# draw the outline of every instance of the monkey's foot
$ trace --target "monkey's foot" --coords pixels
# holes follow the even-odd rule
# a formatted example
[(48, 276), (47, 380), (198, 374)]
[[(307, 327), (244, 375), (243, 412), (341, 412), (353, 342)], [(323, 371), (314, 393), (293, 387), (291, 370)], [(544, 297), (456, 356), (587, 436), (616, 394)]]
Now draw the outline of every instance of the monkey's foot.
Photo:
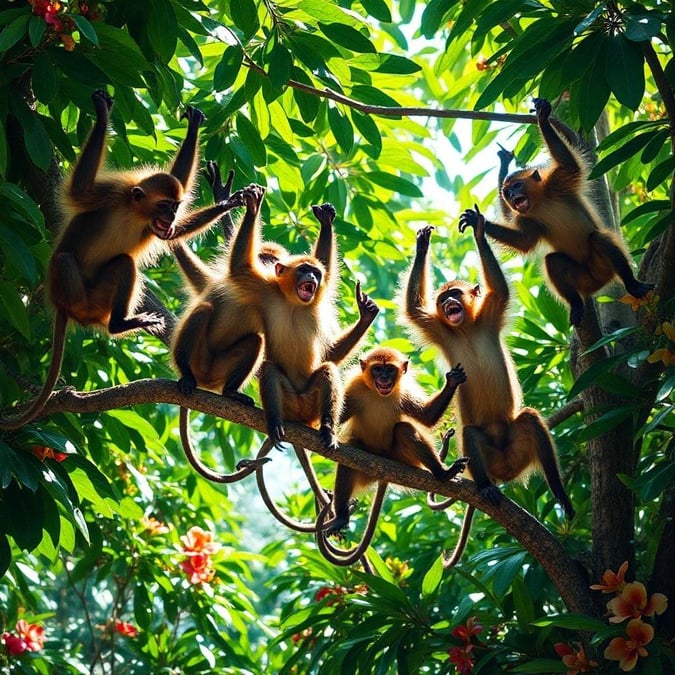
[(643, 282), (636, 279), (632, 282), (625, 284), (627, 292), (634, 297), (638, 298), (642, 298), (646, 296), (648, 292), (654, 289), (654, 284)]
[(326, 425), (322, 425), (319, 430), (319, 433), (321, 438), (322, 444), (326, 449), (331, 450), (336, 450), (338, 447), (338, 441), (336, 436), (333, 431), (332, 427)]
[(196, 379), (193, 374), (190, 374), (180, 378), (177, 383), (178, 389), (181, 394), (186, 396), (190, 396), (194, 392), (197, 387)]
[(348, 530), (349, 520), (349, 516), (335, 517), (329, 522), (324, 524), (323, 532), (324, 532), (326, 536), (334, 536), (340, 540), (344, 539)]
[(284, 441), (285, 433), (283, 426), (279, 424), (280, 425), (273, 425), (268, 428), (268, 436), (273, 443), (275, 447)]
[(238, 471), (247, 468), (258, 468), (273, 460), (269, 457), (263, 457), (256, 459), (243, 459), (238, 462), (235, 467)]
[(494, 506), (498, 506), (502, 499), (502, 495), (498, 488), (494, 485), (490, 485), (480, 489), (481, 497), (485, 499), (489, 503)]
[(461, 473), (464, 472), (469, 462), (469, 457), (460, 457), (454, 461), (452, 465), (446, 470), (443, 480), (449, 480)]
[(224, 390), (222, 393), (223, 396), (231, 399), (241, 404), (251, 407), (255, 406), (255, 402), (253, 398), (243, 393), (239, 392), (235, 390), (229, 391)]
[(142, 329), (154, 335), (160, 335), (164, 332), (165, 326), (165, 321), (162, 315), (155, 313), (141, 313), (131, 317), (122, 319), (118, 318), (115, 319), (111, 318), (108, 325), (108, 332), (112, 335), (123, 333), (134, 330)]

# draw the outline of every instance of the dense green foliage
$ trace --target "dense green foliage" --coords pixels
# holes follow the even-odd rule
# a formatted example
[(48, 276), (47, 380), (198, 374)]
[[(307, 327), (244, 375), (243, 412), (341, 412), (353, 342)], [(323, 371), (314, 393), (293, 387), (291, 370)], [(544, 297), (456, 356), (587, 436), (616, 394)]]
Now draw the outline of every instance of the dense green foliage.
[[(380, 304), (381, 312), (365, 342), (389, 344), (409, 353), (427, 392), (442, 382), (434, 350), (416, 351), (396, 319), (398, 284), (414, 250), (416, 228), (426, 223), (438, 228), (431, 245), (436, 279), (478, 278), (472, 237), (458, 234), (455, 218), (476, 201), (488, 213), (496, 199), (496, 143), (514, 150), (519, 166), (536, 159), (541, 142), (528, 114), (532, 95), (545, 96), (572, 126), (601, 134), (595, 176), (608, 175), (611, 195), (607, 202), (645, 278), (657, 283), (658, 296), (636, 314), (603, 294), (605, 336), (592, 354), (609, 351), (586, 369), (573, 348), (566, 310), (545, 289), (535, 260), (502, 255), (513, 290), (513, 321), (508, 338), (528, 404), (550, 416), (575, 397), (599, 389), (611, 398), (565, 420), (554, 431), (568, 492), (578, 513), (570, 524), (558, 513), (542, 478), (504, 487), (505, 493), (543, 522), (589, 570), (589, 584), (630, 557), (629, 575), (667, 593), (660, 571), (675, 563), (664, 542), (672, 516), (675, 331), (673, 327), (673, 128), (675, 124), (672, 9), (659, 0), (639, 4), (524, 0), (282, 0), (46, 2), (3, 2), (0, 14), (0, 191), (0, 406), (5, 410), (40, 384), (50, 362), (51, 314), (45, 307), (43, 283), (54, 229), (55, 179), (72, 164), (93, 122), (92, 90), (105, 87), (114, 98), (109, 162), (116, 166), (167, 161), (184, 134), (183, 105), (198, 106), (208, 117), (201, 134), (202, 158), (236, 170), (235, 188), (255, 181), (268, 187), (264, 206), (265, 236), (299, 252), (308, 249), (318, 230), (309, 206), (328, 200), (337, 208), (336, 230), (343, 262), (340, 313), (343, 326), (356, 318), (355, 280)], [(419, 493), (391, 489), (375, 539), (374, 576), (326, 564), (310, 536), (284, 530), (264, 509), (251, 478), (228, 488), (210, 484), (190, 470), (179, 445), (176, 406), (147, 404), (118, 410), (55, 414), (0, 437), (0, 630), (12, 633), (19, 619), (45, 626), (44, 651), (0, 655), (0, 666), (19, 672), (314, 672), (333, 673), (454, 672), (449, 650), (466, 644), (452, 629), (476, 615), (485, 629), (474, 639), (474, 672), (566, 672), (553, 643), (579, 640), (578, 628), (599, 635), (589, 648), (605, 672), (618, 672), (601, 654), (610, 638), (626, 632), (602, 619), (606, 601), (595, 591), (596, 617), (545, 620), (567, 611), (555, 585), (529, 552), (495, 521), (479, 516), (463, 562), (453, 572), (441, 574), (439, 552), (454, 545), (464, 505), (433, 514)], [(144, 378), (174, 378), (167, 346), (147, 334), (113, 341), (105, 335), (70, 327), (61, 382), (85, 392)], [(244, 426), (193, 414), (193, 426), (207, 463), (226, 469), (257, 451), (262, 437)], [(288, 451), (265, 469), (286, 509), (307, 520), (314, 505)], [(185, 304), (185, 286), (174, 260), (166, 255), (147, 271), (148, 286), (176, 314)], [(603, 451), (625, 458), (627, 467), (611, 489), (629, 496), (629, 511), (594, 501), (599, 457)], [(208, 555), (209, 582), (190, 583), (186, 537), (193, 526), (211, 532), (219, 547)], [(664, 624), (637, 670), (658, 674), (674, 664), (661, 638), (672, 638), (672, 620)], [(193, 244), (203, 258), (211, 257), (223, 241), (217, 227)], [(634, 538), (591, 529), (614, 519), (635, 521)], [(332, 462), (312, 456), (326, 488), (332, 483)], [(520, 113), (523, 124), (495, 122), (494, 112)], [(366, 511), (362, 499), (351, 529), (360, 533)], [(210, 202), (204, 180), (197, 202)]]

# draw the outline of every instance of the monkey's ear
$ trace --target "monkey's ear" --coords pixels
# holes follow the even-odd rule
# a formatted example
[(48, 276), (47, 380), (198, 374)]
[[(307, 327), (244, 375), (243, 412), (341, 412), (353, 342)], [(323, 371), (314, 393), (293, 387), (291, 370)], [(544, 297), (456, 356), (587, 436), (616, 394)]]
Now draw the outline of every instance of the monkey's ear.
[(359, 359), (359, 361), (362, 372), (366, 372), (365, 371), (367, 367), (367, 363), (365, 360), (361, 359)]
[(471, 295), (475, 297), (480, 297), (481, 295), (481, 288), (479, 284), (476, 284), (471, 290)]
[(131, 190), (131, 194), (134, 201), (140, 201), (145, 197), (145, 193), (143, 189), (142, 188), (138, 186), (134, 186)]
[(408, 369), (409, 361), (405, 360), (401, 365), (401, 371), (402, 373), (406, 373)]
[(536, 169), (532, 172), (531, 177), (532, 179), (537, 182), (541, 182), (542, 179), (540, 174), (538, 170)]
[(286, 268), (286, 266), (279, 262), (278, 261), (275, 265), (275, 272), (277, 276), (281, 276), (284, 272)]

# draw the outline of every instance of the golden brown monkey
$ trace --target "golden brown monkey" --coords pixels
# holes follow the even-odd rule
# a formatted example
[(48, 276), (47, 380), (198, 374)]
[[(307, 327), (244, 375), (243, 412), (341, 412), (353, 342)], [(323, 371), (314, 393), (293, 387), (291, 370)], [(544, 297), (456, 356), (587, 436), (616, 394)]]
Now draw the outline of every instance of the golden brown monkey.
[[(502, 204), (510, 214), (505, 225), (485, 220), (485, 233), (508, 247), (526, 253), (533, 250), (541, 240), (552, 250), (545, 258), (545, 271), (553, 291), (570, 306), (570, 323), (576, 327), (581, 323), (584, 311), (584, 298), (598, 291), (616, 276), (622, 280), (628, 293), (642, 299), (654, 286), (637, 280), (633, 273), (630, 260), (620, 235), (604, 225), (593, 203), (588, 197), (588, 168), (583, 152), (572, 145), (569, 134), (557, 123), (553, 126), (550, 119), (551, 105), (546, 99), (534, 98), (534, 106), (540, 130), (551, 156), (551, 162), (544, 167), (520, 170), (506, 177), (501, 187)], [(480, 217), (477, 210), (468, 209), (462, 215), (467, 224), (474, 225)]]
[(333, 341), (331, 333), (337, 321), (332, 297), (337, 280), (337, 255), (333, 229), (334, 209), (329, 204), (314, 209), (322, 225), (312, 255), (291, 256), (278, 262), (270, 269), (261, 266), (257, 258), (260, 237), (258, 213), (265, 189), (254, 184), (243, 190), (246, 213), (233, 242), (229, 256), (231, 280), (244, 303), (258, 311), (262, 319), (265, 348), (265, 356), (259, 375), (261, 402), (265, 412), (268, 434), (276, 445), (284, 439), (283, 420), (302, 422), (318, 428), (324, 445), (333, 449), (337, 444), (335, 430), (342, 399), (340, 378), (335, 364), (346, 358), (370, 325), (379, 311), (372, 299), (359, 306), (360, 318), (350, 329)]
[[(348, 378), (345, 388), (345, 405), (340, 418), (343, 425), (339, 436), (342, 441), (376, 455), (384, 456), (412, 466), (425, 467), (439, 480), (449, 480), (465, 469), (468, 459), (464, 456), (448, 467), (439, 459), (428, 431), (436, 425), (447, 408), (457, 388), (466, 378), (462, 366), (458, 363), (446, 376), (446, 383), (442, 390), (430, 398), (426, 398), (417, 386), (408, 370), (408, 360), (399, 352), (390, 348), (381, 347), (371, 350), (360, 359), (360, 365)], [(373, 482), (372, 476), (338, 463), (331, 507), (333, 518), (323, 523), (327, 511), (326, 507), (317, 524), (317, 535), (320, 548), (327, 535), (336, 534), (348, 526), (350, 515), (350, 504), (355, 493)], [(321, 552), (334, 564), (350, 564), (363, 555), (368, 547), (381, 507), (385, 484), (373, 502), (364, 535), (356, 548), (342, 555), (335, 549)]]
[[(522, 406), (522, 394), (513, 362), (501, 336), (509, 298), (507, 282), (485, 237), (484, 218), (477, 210), (478, 219), (460, 218), (460, 231), (472, 225), (482, 265), (484, 291), (479, 285), (459, 280), (445, 283), (436, 293), (434, 305), (431, 300), (428, 253), (432, 227), (424, 227), (417, 233), (417, 252), (407, 280), (403, 320), (409, 325), (420, 344), (437, 346), (448, 364), (462, 362), (467, 380), (458, 391), (459, 441), (463, 455), (469, 458), (468, 470), (483, 498), (494, 504), (499, 504), (501, 493), (494, 484), (514, 480), (533, 470), (542, 470), (550, 488), (569, 518), (574, 517), (574, 510), (562, 484), (555, 447), (544, 420), (536, 409)], [(475, 509), (468, 505), (459, 544), (446, 566), (455, 565), (461, 555)]]
[(161, 171), (155, 167), (122, 171), (106, 171), (102, 169), (106, 147), (106, 132), (113, 101), (105, 91), (97, 90), (92, 95), (96, 116), (95, 125), (70, 176), (63, 182), (62, 195), (65, 223), (56, 240), (48, 268), (48, 296), (55, 310), (53, 358), (43, 389), (27, 411), (19, 417), (1, 420), (0, 428), (15, 428), (35, 418), (49, 397), (60, 372), (67, 321), (72, 320), (84, 326), (94, 325), (103, 326), (113, 336), (141, 329), (160, 334), (164, 326), (164, 318), (154, 313), (136, 313), (143, 287), (137, 270), (147, 264), (162, 250), (163, 242), (192, 235), (213, 223), (224, 213), (235, 206), (238, 202), (223, 202), (191, 212), (186, 211), (196, 170), (198, 131), (204, 117), (198, 109), (187, 107), (188, 130), (184, 141), (168, 171)]

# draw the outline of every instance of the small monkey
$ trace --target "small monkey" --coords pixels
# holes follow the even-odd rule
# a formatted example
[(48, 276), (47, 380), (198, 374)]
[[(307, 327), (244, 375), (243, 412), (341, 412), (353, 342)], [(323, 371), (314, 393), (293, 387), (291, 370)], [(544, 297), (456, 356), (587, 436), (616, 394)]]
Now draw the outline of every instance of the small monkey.
[[(462, 457), (448, 467), (441, 462), (428, 431), (436, 425), (447, 408), (456, 390), (467, 379), (462, 366), (458, 363), (446, 376), (446, 383), (442, 390), (428, 399), (422, 394), (408, 370), (409, 362), (400, 352), (390, 348), (381, 347), (372, 350), (363, 356), (345, 385), (345, 404), (341, 416), (342, 427), (340, 437), (345, 443), (358, 447), (372, 454), (384, 456), (411, 466), (425, 467), (439, 480), (449, 480), (465, 469), (468, 458)], [(331, 507), (333, 518), (317, 527), (317, 537), (339, 533), (349, 525), (350, 505), (354, 494), (374, 481), (372, 476), (338, 463)], [(382, 489), (373, 503), (366, 527), (370, 537), (364, 537), (348, 558), (358, 559), (368, 547), (380, 510), (384, 493)]]
[[(477, 219), (460, 217), (460, 231), (472, 225), (482, 265), (484, 290), (481, 285), (459, 280), (445, 283), (436, 292), (434, 305), (431, 300), (428, 253), (432, 227), (424, 227), (417, 233), (417, 252), (407, 279), (403, 320), (408, 324), (420, 345), (437, 345), (447, 363), (462, 363), (466, 372), (466, 383), (458, 390), (459, 443), (463, 455), (469, 459), (468, 470), (483, 498), (495, 505), (501, 501), (501, 494), (495, 484), (514, 480), (534, 470), (542, 470), (550, 488), (570, 519), (575, 512), (562, 484), (554, 442), (538, 410), (522, 406), (522, 394), (513, 361), (501, 337), (509, 299), (507, 282), (485, 237), (484, 219), (480, 213)], [(475, 509), (468, 505), (458, 545), (446, 566), (453, 566), (460, 558)]]
[(113, 100), (105, 91), (97, 90), (92, 95), (96, 116), (95, 125), (70, 176), (63, 182), (62, 195), (65, 224), (57, 237), (48, 267), (48, 297), (56, 312), (52, 362), (43, 388), (28, 410), (18, 418), (0, 420), (0, 428), (16, 428), (36, 418), (52, 391), (61, 369), (67, 321), (72, 320), (84, 326), (94, 325), (103, 326), (112, 337), (141, 329), (159, 335), (164, 329), (164, 318), (155, 313), (135, 313), (144, 290), (138, 271), (161, 252), (163, 242), (192, 235), (215, 222), (222, 214), (238, 204), (228, 201), (186, 213), (196, 169), (198, 130), (205, 116), (198, 109), (187, 107), (188, 127), (186, 137), (168, 171), (161, 171), (154, 167), (130, 170), (103, 171), (108, 122)]
[[(587, 195), (589, 189), (587, 162), (583, 152), (572, 145), (572, 136), (557, 120), (554, 127), (550, 119), (551, 105), (546, 99), (534, 98), (534, 106), (540, 131), (551, 155), (551, 162), (542, 168), (530, 168), (514, 172), (501, 181), (500, 201), (506, 225), (485, 220), (485, 233), (504, 245), (524, 253), (531, 252), (541, 240), (553, 251), (545, 256), (545, 272), (553, 291), (570, 306), (570, 324), (579, 326), (583, 318), (585, 298), (597, 292), (616, 276), (622, 280), (628, 293), (642, 299), (654, 286), (635, 279), (629, 257), (620, 235), (604, 225), (594, 205)], [(461, 217), (472, 227), (482, 215), (468, 208)], [(500, 153), (500, 177), (505, 174), (510, 158)]]
[(291, 256), (276, 263), (269, 272), (260, 266), (257, 259), (259, 235), (259, 211), (264, 192), (260, 186), (252, 185), (243, 191), (246, 213), (233, 242), (229, 257), (230, 277), (241, 295), (242, 301), (257, 309), (262, 318), (265, 347), (265, 357), (259, 375), (260, 393), (270, 439), (277, 445), (284, 437), (283, 419), (318, 427), (323, 444), (330, 449), (336, 447), (335, 429), (342, 400), (341, 384), (336, 364), (348, 356), (372, 322), (380, 309), (366, 295), (359, 304), (360, 318), (351, 328), (335, 340), (331, 340), (331, 332), (337, 321), (332, 295), (337, 279), (337, 255), (333, 229), (335, 212), (332, 206), (313, 207), (314, 213), (322, 225), (312, 255)]

